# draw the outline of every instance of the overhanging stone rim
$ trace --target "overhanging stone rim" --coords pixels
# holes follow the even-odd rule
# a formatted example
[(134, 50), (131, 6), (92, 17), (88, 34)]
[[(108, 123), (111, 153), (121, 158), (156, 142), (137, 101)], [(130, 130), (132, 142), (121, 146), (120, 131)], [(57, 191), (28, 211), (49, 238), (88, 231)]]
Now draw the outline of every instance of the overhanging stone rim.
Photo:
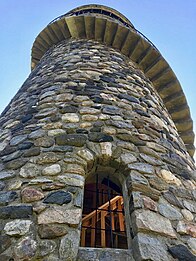
[[(44, 53), (43, 48), (44, 44), (40, 44), (45, 38), (42, 32), (47, 33), (47, 31), (51, 33), (53, 31), (52, 26), (56, 25), (57, 27), (62, 21), (67, 25), (69, 32), (66, 34), (68, 35), (65, 39), (59, 40), (55, 33), (55, 38), (51, 39), (50, 34), (49, 37), (51, 40), (51, 46), (47, 48), (50, 49), (54, 45), (64, 40), (71, 38), (83, 38), (81, 39), (87, 38), (86, 33), (82, 35), (79, 31), (79, 29), (77, 26), (77, 19), (81, 19), (83, 17), (83, 22), (85, 21), (84, 17), (93, 17), (86, 15), (80, 15), (78, 16), (69, 16), (60, 18), (49, 24), (36, 38), (32, 48), (31, 58), (32, 60), (32, 69), (34, 69), (38, 63), (41, 59), (41, 58), (47, 50)], [(172, 119), (173, 119), (174, 123), (182, 119), (183, 118), (185, 127), (186, 122), (191, 120), (190, 110), (185, 96), (181, 86), (176, 76), (170, 66), (162, 56), (158, 49), (152, 45), (152, 46), (160, 59), (158, 59), (158, 63), (161, 60), (163, 64), (168, 65), (167, 70), (163, 70), (155, 79), (155, 88), (159, 94), (159, 89), (161, 90), (160, 93), (163, 91), (164, 87), (170, 82), (176, 80), (178, 88), (181, 92), (184, 97), (184, 101), (183, 108), (185, 104), (186, 110), (186, 116), (178, 114), (174, 116), (175, 115), (170, 114)], [(126, 27), (125, 33), (127, 34), (127, 30), (141, 39), (148, 44), (150, 48), (151, 42), (144, 38), (143, 35), (137, 32), (134, 27)], [(195, 151), (194, 146), (194, 142), (188, 143), (185, 141), (189, 138), (183, 135), (183, 137), (181, 137), (185, 144), (190, 155), (193, 156)], [(114, 25), (118, 26), (122, 26), (122, 24), (110, 20), (106, 18), (106, 16), (103, 17), (99, 16), (99, 19), (107, 20), (111, 22)], [(95, 32), (96, 28), (94, 25), (93, 31), (94, 35), (91, 39), (97, 40), (104, 44), (105, 44), (104, 39), (104, 34), (102, 39), (95, 39)], [(181, 105), (176, 98), (176, 102), (175, 106), (177, 111), (181, 111)], [(82, 27), (83, 32), (86, 32), (86, 23), (84, 22), (80, 25), (80, 32)], [(169, 72), (169, 77), (166, 75), (166, 82), (162, 83), (158, 79), (163, 77)], [(106, 28), (107, 23), (103, 22), (100, 26), (106, 27), (102, 28), (102, 32), (105, 34)], [(69, 28), (70, 25), (73, 25), (76, 34), (73, 35)], [(144, 71), (142, 67), (137, 61), (140, 60), (138, 56), (134, 62)], [(182, 131), (182, 125), (180, 130), (178, 130), (178, 126), (176, 126), (180, 136)], [(193, 127), (190, 127), (187, 131), (193, 132)], [(109, 46), (115, 49), (112, 42)], [(167, 96), (169, 97), (173, 95), (173, 92)], [(121, 47), (120, 52), (124, 44), (124, 43), (120, 45)], [(69, 19), (69, 24), (66, 23)], [(142, 55), (145, 50), (142, 50)], [(153, 79), (152, 81), (153, 85), (154, 85)], [(165, 104), (165, 105), (167, 109), (167, 104)], [(41, 47), (38, 49), (39, 45)], [(117, 29), (115, 33), (117, 33)], [(191, 150), (189, 149), (191, 146)]]

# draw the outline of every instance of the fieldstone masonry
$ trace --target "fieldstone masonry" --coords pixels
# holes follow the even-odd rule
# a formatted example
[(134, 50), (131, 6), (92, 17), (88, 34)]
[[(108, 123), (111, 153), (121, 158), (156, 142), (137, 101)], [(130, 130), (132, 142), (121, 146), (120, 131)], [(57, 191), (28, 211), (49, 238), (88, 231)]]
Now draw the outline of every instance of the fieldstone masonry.
[[(114, 48), (94, 39), (81, 39), (77, 38), (66, 38), (49, 48), (1, 116), (0, 123), (0, 250), (0, 261), (35, 260), (51, 261), (64, 260), (145, 260), (166, 261), (173, 260), (196, 261), (196, 228), (195, 223), (196, 213), (195, 166), (162, 99), (150, 80), (134, 61)], [(124, 189), (125, 212), (129, 223), (126, 224), (129, 250), (83, 248), (79, 247), (83, 199), (83, 190), (86, 177), (102, 171), (106, 171), (117, 178)]]

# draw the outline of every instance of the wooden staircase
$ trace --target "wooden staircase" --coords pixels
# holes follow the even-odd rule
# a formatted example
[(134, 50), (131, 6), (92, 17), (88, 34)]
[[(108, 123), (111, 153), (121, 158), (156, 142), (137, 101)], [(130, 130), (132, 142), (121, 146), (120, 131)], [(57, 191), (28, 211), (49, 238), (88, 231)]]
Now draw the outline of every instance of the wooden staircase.
[[(121, 196), (115, 196), (114, 198), (100, 206), (99, 208), (84, 216), (82, 220), (81, 245), (83, 247), (87, 246), (86, 245), (86, 239), (87, 229), (90, 229), (90, 246), (92, 247), (97, 246), (98, 240), (100, 244), (99, 246), (103, 248), (107, 247), (106, 236), (106, 228), (108, 225), (108, 220), (110, 220), (109, 225), (112, 233), (116, 242), (118, 241), (118, 237), (121, 236), (125, 236), (126, 238), (123, 210), (123, 197)], [(97, 234), (100, 239), (96, 238)], [(100, 233), (96, 233), (98, 229)]]

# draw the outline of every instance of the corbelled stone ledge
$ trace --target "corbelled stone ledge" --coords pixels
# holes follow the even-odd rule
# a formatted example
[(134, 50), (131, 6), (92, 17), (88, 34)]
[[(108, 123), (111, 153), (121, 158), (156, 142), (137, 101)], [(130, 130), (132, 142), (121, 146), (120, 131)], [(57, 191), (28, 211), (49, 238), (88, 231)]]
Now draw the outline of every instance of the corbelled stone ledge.
[(144, 35), (137, 31), (129, 20), (121, 14), (115, 10), (101, 5), (86, 5), (74, 9), (66, 14), (59, 17), (54, 20), (48, 25), (41, 32), (37, 37), (32, 48), (32, 61), (31, 66), (33, 70), (44, 54), (48, 50), (54, 45), (66, 39), (73, 38), (79, 38), (93, 39), (119, 50), (123, 54), (127, 56), (141, 68), (145, 74), (153, 84), (154, 87), (158, 92), (171, 116), (177, 128), (179, 134), (185, 144), (190, 155), (193, 156), (195, 151), (194, 144), (193, 122), (191, 118), (189, 107), (180, 84), (174, 73), (169, 65), (155, 46)]

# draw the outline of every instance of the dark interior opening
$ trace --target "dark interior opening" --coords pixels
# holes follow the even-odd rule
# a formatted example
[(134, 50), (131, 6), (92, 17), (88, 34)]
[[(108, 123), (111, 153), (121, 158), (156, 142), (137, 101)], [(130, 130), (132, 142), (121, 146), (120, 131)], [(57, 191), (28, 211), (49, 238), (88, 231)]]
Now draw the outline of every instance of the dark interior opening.
[(114, 248), (127, 249), (127, 240), (125, 224), (124, 211), (124, 207), (123, 198), (120, 187), (112, 181), (111, 181), (109, 177), (99, 177), (97, 174), (94, 181), (91, 180), (90, 183), (86, 183), (84, 190), (83, 216), (82, 221), (81, 246), (85, 247), (108, 248)]

